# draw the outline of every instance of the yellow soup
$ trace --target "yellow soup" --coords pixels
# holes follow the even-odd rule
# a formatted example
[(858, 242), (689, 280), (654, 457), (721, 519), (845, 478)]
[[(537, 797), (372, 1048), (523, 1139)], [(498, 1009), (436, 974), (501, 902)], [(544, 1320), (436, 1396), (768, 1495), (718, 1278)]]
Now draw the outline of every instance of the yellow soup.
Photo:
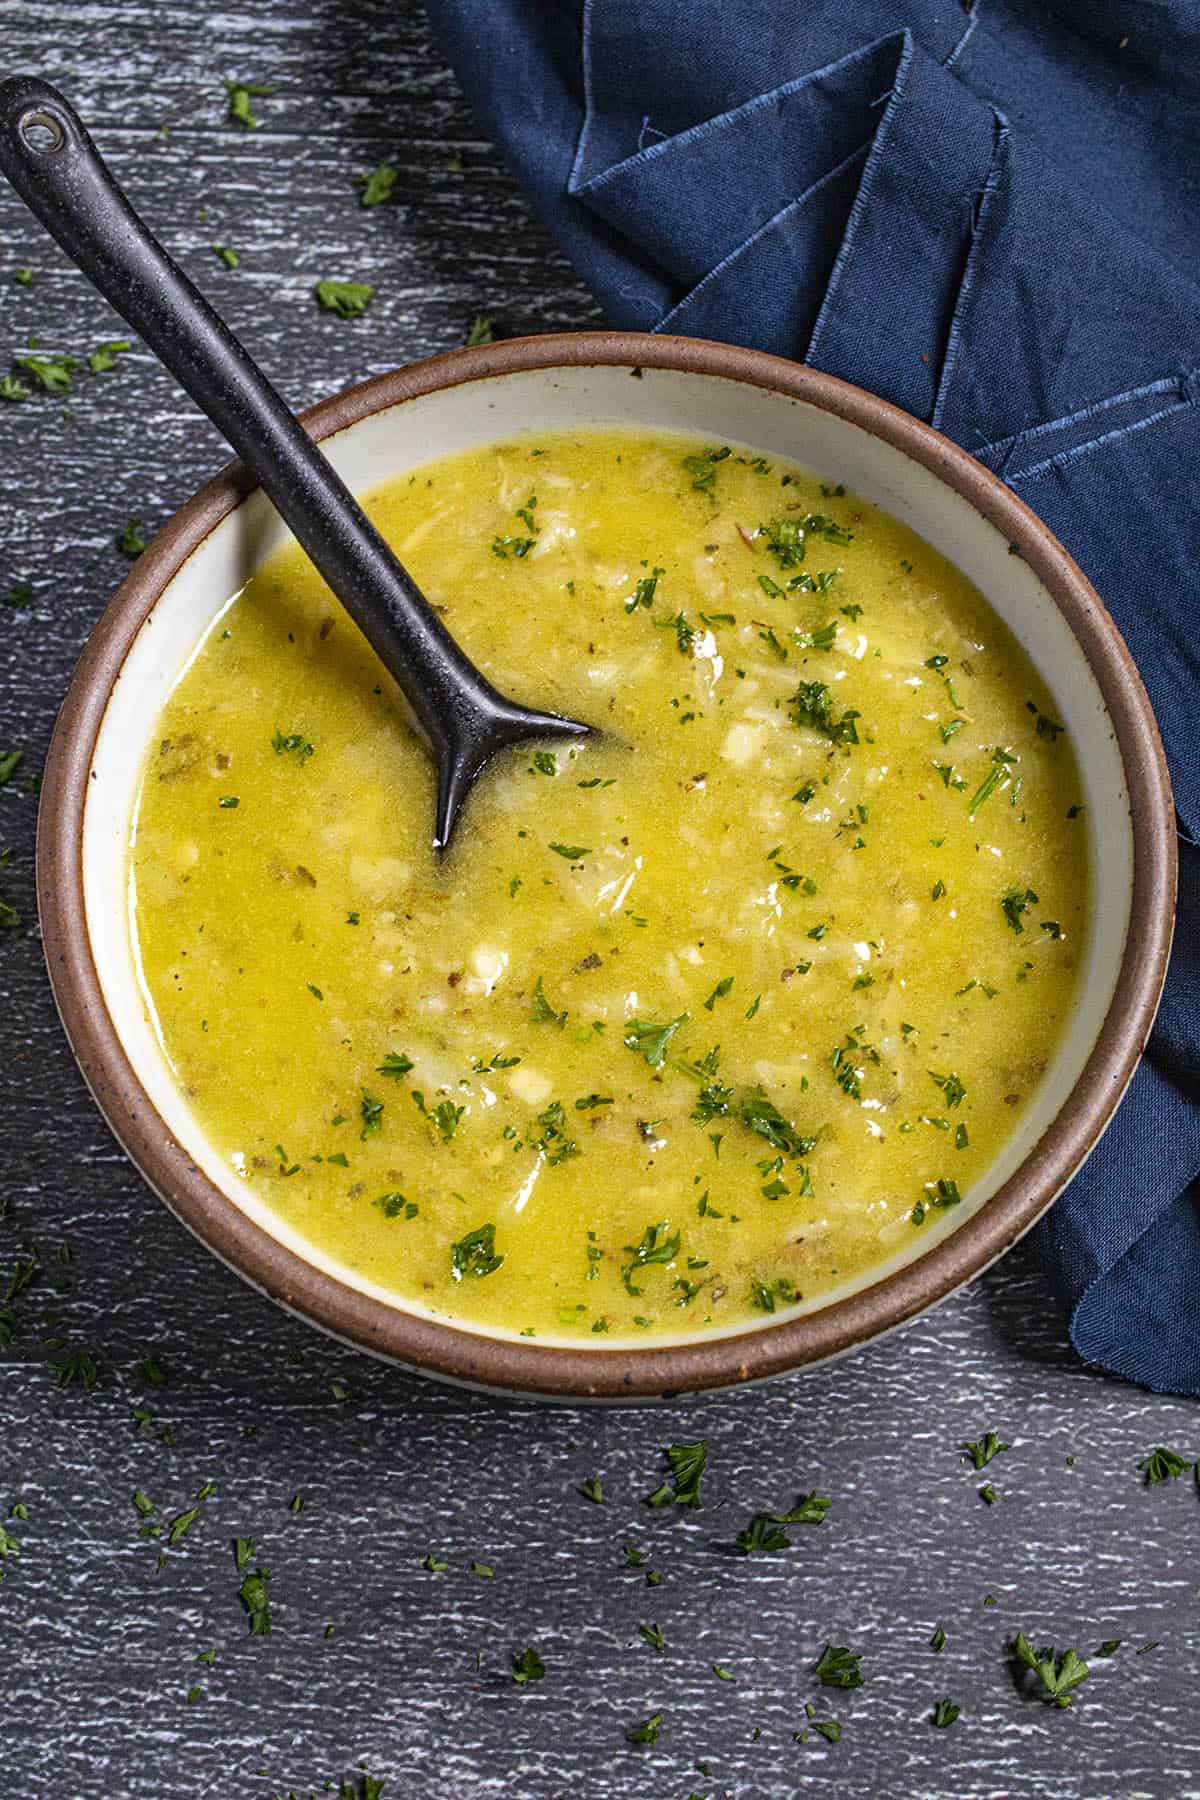
[(902, 1252), (969, 1197), (1036, 1093), (1071, 1005), (1087, 924), (1086, 848), (1076, 764), (1043, 682), (978, 592), (927, 545), (870, 505), (791, 466), (686, 438), (599, 429), (515, 440), (443, 460), (375, 491), (367, 507), (470, 655), (504, 691), (603, 728), (576, 748), (514, 753), (481, 782), (444, 866), (430, 853), (434, 776), (389, 679), (298, 549), (281, 552), (225, 608), (175, 688), (147, 756), (131, 846), (133, 921), (148, 1006), (196, 1121), (232, 1173), (326, 1258), (431, 1312), (494, 1328), (593, 1344), (729, 1326), (812, 1299)]

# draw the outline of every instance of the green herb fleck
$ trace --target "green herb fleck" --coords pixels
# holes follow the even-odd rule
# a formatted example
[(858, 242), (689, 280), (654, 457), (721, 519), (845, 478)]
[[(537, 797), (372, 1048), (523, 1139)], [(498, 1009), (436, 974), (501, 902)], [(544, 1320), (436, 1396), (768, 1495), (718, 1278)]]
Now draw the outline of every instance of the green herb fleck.
[(451, 1246), (451, 1258), (452, 1278), (457, 1281), (467, 1278), (482, 1278), (498, 1270), (506, 1259), (495, 1254), (495, 1224), (487, 1223), (478, 1227)]

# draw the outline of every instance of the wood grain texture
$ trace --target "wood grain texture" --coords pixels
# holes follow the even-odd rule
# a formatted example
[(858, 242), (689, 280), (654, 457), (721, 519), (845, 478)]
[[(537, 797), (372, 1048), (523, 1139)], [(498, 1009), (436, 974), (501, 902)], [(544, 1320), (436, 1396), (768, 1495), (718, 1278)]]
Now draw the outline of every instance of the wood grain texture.
[[(752, 1392), (621, 1415), (505, 1405), (419, 1383), (325, 1342), (236, 1281), (183, 1234), (118, 1154), (73, 1068), (31, 931), (0, 939), (0, 1043), (4, 1087), (0, 1290), (32, 1251), (42, 1272), (12, 1306), (16, 1335), (0, 1359), (0, 1517), (24, 1503), (0, 1593), (4, 1669), (0, 1793), (42, 1800), (114, 1800), (322, 1792), (365, 1760), (391, 1800), (684, 1800), (684, 1796), (1112, 1800), (1200, 1797), (1200, 1494), (1189, 1480), (1145, 1490), (1135, 1465), (1153, 1443), (1200, 1453), (1200, 1408), (1148, 1396), (1078, 1367), (1038, 1274), (1021, 1250), (937, 1314), (852, 1360)], [(144, 212), (297, 406), (395, 363), (458, 345), (479, 310), (509, 333), (588, 325), (598, 316), (475, 128), (413, 0), (267, 0), (219, 10), (199, 0), (0, 0), (0, 74), (30, 68), (64, 86)], [(75, 656), (125, 566), (113, 542), (129, 517), (153, 529), (225, 458), (216, 436), (136, 345), (111, 374), (77, 377), (67, 407), (45, 397), (0, 408), (0, 585), (33, 583), (29, 610), (0, 609), (0, 748), (22, 747), (36, 772)], [(78, 354), (125, 332), (4, 190), (0, 195), (0, 330), (4, 359), (28, 340)], [(1087, 1653), (1108, 1637), (1126, 1640), (1064, 1713), (1020, 1693), (1003, 1652), (1015, 1630)], [(0, 790), (0, 892), (30, 914), (35, 801), (19, 778)], [(792, 1549), (751, 1559), (730, 1554), (741, 1525), (814, 1487), (834, 1498), (826, 1524), (795, 1527)], [(706, 1436), (711, 1448), (704, 1510), (647, 1510), (664, 1443)], [(229, 1540), (251, 1533), (272, 1576), (273, 1635), (248, 1638)], [(162, 1571), (130, 1498), (142, 1488), (170, 1521), (210, 1479), (218, 1487)], [(324, 275), (372, 281), (379, 293), (366, 318), (346, 324), (316, 310), (310, 289)], [(1014, 1445), (990, 1468), (1000, 1499), (986, 1507), (957, 1447), (992, 1426)], [(826, 1639), (862, 1652), (863, 1688), (822, 1692), (811, 1668)], [(273, 83), (253, 134), (226, 124), (225, 75)], [(96, 1358), (98, 1386), (58, 1388), (48, 1362), (59, 1340)], [(360, 210), (354, 176), (386, 158), (400, 172), (393, 203)], [(844, 1725), (840, 1744), (792, 1742), (808, 1700)], [(545, 1657), (546, 1679), (519, 1691), (508, 1660), (529, 1644)], [(656, 1747), (630, 1747), (626, 1729), (657, 1710), (665, 1717)], [(630, 1542), (665, 1576), (657, 1589), (624, 1560)], [(929, 1723), (942, 1695), (963, 1707), (949, 1731)], [(149, 1354), (170, 1374), (154, 1389), (137, 1372)], [(657, 1656), (636, 1627), (660, 1623), (668, 1648)], [(211, 244), (237, 247), (241, 269), (223, 269)], [(421, 1567), (430, 1549), (450, 1560), (445, 1574)], [(490, 1583), (467, 1572), (473, 1557), (495, 1566)], [(601, 1474), (601, 1506), (576, 1490)]]

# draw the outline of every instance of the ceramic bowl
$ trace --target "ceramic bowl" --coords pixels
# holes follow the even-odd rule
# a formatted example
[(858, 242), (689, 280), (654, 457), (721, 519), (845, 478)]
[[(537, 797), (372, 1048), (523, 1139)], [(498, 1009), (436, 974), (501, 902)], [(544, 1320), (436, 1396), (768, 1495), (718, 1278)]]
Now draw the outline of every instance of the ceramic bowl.
[(1010, 1142), (967, 1200), (890, 1261), (841, 1289), (766, 1320), (640, 1344), (556, 1342), (455, 1325), (391, 1296), (306, 1243), (244, 1186), (203, 1136), (169, 1070), (142, 1000), (128, 927), (125, 852), (142, 757), (163, 701), (216, 613), (287, 536), (271, 506), (238, 466), (228, 469), (184, 506), (137, 562), (92, 635), (63, 706), (46, 766), (39, 832), (39, 901), (47, 958), (59, 1011), (83, 1073), (112, 1129), (150, 1185), (198, 1239), (265, 1294), (335, 1336), (415, 1370), (492, 1390), (565, 1399), (642, 1399), (739, 1384), (812, 1364), (862, 1345), (931, 1307), (1000, 1256), (1048, 1207), (1096, 1144), (1130, 1078), (1152, 1023), (1169, 951), (1174, 901), (1174, 828), (1168, 778), (1150, 705), (1125, 646), (1093, 589), (1047, 529), (1003, 484), (939, 434), (865, 392), (777, 357), (693, 340), (615, 332), (519, 340), (466, 350), (371, 380), (317, 406), (304, 422), (352, 488), (365, 489), (432, 458), (526, 430), (605, 424), (690, 432), (800, 461), (858, 492), (912, 527), (974, 581), (1042, 671), (1080, 762), (1091, 860), (1094, 917), (1074, 1014), (1038, 1093)]

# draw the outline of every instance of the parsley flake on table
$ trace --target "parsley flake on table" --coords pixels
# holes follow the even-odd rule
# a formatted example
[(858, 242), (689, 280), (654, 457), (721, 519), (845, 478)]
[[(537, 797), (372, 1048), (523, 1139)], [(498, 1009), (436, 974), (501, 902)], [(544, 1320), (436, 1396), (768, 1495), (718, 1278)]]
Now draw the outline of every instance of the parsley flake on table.
[(369, 172), (357, 177), (361, 187), (360, 206), (364, 209), (370, 209), (387, 201), (395, 188), (397, 177), (397, 169), (386, 163), (382, 163)]
[(239, 1590), (239, 1597), (248, 1617), (250, 1637), (270, 1635), (272, 1628), (271, 1605), (269, 1589), (270, 1571), (261, 1566), (253, 1572), (246, 1575)]
[(0, 787), (6, 786), (16, 772), (24, 758), (24, 752), (19, 749), (0, 752)]
[(240, 256), (237, 250), (229, 246), (214, 244), (210, 246), (213, 253), (229, 270), (236, 270), (240, 265)]
[(663, 1507), (673, 1502), (695, 1509), (701, 1506), (700, 1484), (705, 1472), (708, 1454), (707, 1440), (700, 1440), (693, 1444), (674, 1444), (666, 1447), (665, 1452), (669, 1466), (669, 1478), (645, 1498), (645, 1504), (654, 1507)]
[(655, 1745), (658, 1740), (664, 1717), (663, 1712), (657, 1712), (626, 1732), (627, 1739), (630, 1743)]
[(1039, 1654), (1022, 1632), (1018, 1631), (1013, 1648), (1013, 1654), (1019, 1665), (1035, 1673), (1039, 1677), (1041, 1697), (1059, 1708), (1068, 1708), (1073, 1702), (1072, 1690), (1088, 1678), (1090, 1672), (1087, 1662), (1080, 1658), (1073, 1648), (1058, 1653), (1051, 1647), (1044, 1648)]
[(829, 1743), (835, 1744), (840, 1741), (842, 1733), (842, 1726), (837, 1720), (820, 1721), (813, 1718), (810, 1723), (810, 1729), (818, 1734)]
[(799, 1500), (793, 1508), (782, 1514), (757, 1513), (735, 1540), (738, 1549), (745, 1555), (769, 1552), (790, 1547), (792, 1540), (780, 1527), (792, 1523), (822, 1524), (832, 1503), (830, 1497), (817, 1494), (815, 1490)]
[(518, 1686), (525, 1687), (532, 1681), (542, 1679), (545, 1674), (545, 1664), (535, 1649), (529, 1647), (519, 1654), (512, 1657), (512, 1676)]
[(491, 316), (481, 313), (476, 315), (471, 324), (465, 341), (467, 347), (476, 347), (492, 343), (495, 338), (494, 320)]
[(146, 540), (142, 537), (140, 525), (137, 520), (129, 519), (116, 541), (117, 547), (126, 557), (134, 560), (144, 552), (147, 546)]
[(114, 340), (103, 344), (89, 354), (87, 359), (89, 371), (94, 375), (108, 371), (116, 367), (116, 359), (119, 355), (129, 351), (131, 347), (130, 340)]
[(1139, 1471), (1144, 1474), (1147, 1487), (1157, 1485), (1169, 1479), (1178, 1479), (1194, 1467), (1193, 1462), (1182, 1457), (1170, 1449), (1161, 1446), (1154, 1449), (1138, 1465)]
[(960, 1716), (961, 1708), (946, 1698), (936, 1702), (931, 1723), (938, 1728), (945, 1728), (953, 1724)]
[(71, 385), (71, 375), (79, 366), (78, 359), (59, 353), (28, 353), (15, 357), (16, 364), (30, 374), (47, 394), (58, 397), (68, 392)]
[(229, 97), (228, 120), (248, 130), (256, 129), (258, 122), (251, 105), (252, 98), (268, 97), (274, 90), (270, 85), (227, 78), (225, 82), (226, 91)]
[(815, 1666), (815, 1672), (823, 1686), (841, 1688), (858, 1688), (864, 1684), (859, 1665), (862, 1653), (855, 1653), (844, 1647), (835, 1647), (827, 1642)]
[(370, 304), (375, 292), (374, 287), (366, 283), (326, 279), (316, 283), (314, 293), (321, 307), (343, 319), (351, 319), (362, 315)]
[(584, 1497), (595, 1504), (603, 1504), (603, 1489), (601, 1477), (589, 1477), (579, 1484), (578, 1491)]
[(660, 1655), (665, 1653), (666, 1646), (665, 1641), (661, 1628), (656, 1624), (639, 1623), (638, 1632), (648, 1644)]
[(986, 1467), (997, 1454), (1008, 1450), (1012, 1447), (1008, 1442), (999, 1440), (998, 1435), (993, 1431), (989, 1431), (978, 1441), (964, 1441), (961, 1445), (961, 1450), (965, 1457), (969, 1457), (974, 1469), (978, 1471)]

